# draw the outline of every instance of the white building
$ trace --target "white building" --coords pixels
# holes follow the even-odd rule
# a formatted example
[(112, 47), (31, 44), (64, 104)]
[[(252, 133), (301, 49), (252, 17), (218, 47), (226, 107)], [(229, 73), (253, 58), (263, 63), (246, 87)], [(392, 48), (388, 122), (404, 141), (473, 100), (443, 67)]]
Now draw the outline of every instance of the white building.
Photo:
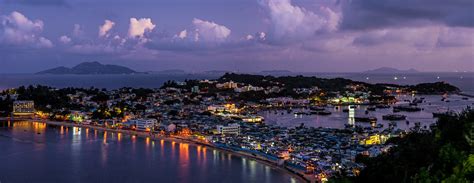
[(233, 89), (238, 87), (238, 84), (233, 82), (234, 81), (231, 81), (227, 82), (221, 84), (221, 83), (216, 84), (216, 87), (222, 89), (222, 88), (225, 89)]
[(135, 125), (137, 129), (138, 130), (142, 130), (149, 131), (154, 128), (154, 127), (158, 125), (158, 123), (156, 119), (135, 119), (133, 120), (129, 120), (128, 124)]
[(235, 123), (233, 124), (229, 124), (228, 126), (218, 125), (217, 125), (216, 129), (217, 127), (217, 133), (220, 134), (226, 135), (228, 134), (239, 135), (240, 133), (240, 125)]
[(13, 114), (16, 115), (34, 115), (35, 110), (34, 105), (34, 101), (14, 101), (13, 104)]

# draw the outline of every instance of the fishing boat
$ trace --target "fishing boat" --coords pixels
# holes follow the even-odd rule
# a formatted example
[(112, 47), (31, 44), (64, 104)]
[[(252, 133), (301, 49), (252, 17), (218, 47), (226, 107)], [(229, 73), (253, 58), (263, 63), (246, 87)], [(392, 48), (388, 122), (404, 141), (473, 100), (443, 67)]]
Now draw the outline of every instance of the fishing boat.
[(357, 122), (370, 122), (377, 121), (377, 118), (372, 116), (358, 116), (354, 117), (354, 120)]
[(456, 116), (456, 113), (453, 111), (446, 111), (444, 112), (434, 112), (432, 113), (434, 118), (447, 117), (451, 117)]
[(406, 118), (406, 116), (405, 115), (395, 114), (386, 114), (388, 115), (383, 115), (382, 118), (384, 120), (396, 121), (399, 120), (405, 120)]
[(374, 107), (381, 109), (384, 108), (390, 108), (390, 105), (383, 104), (379, 104)]
[(329, 115), (333, 114), (329, 111), (323, 110), (325, 111), (319, 111), (318, 110), (317, 115)]
[(324, 107), (316, 106), (312, 106), (311, 105), (310, 110), (317, 111), (323, 111), (326, 109)]
[(413, 106), (395, 106), (393, 108), (395, 113), (396, 112), (403, 111), (410, 112), (417, 112), (422, 110), (421, 108)]

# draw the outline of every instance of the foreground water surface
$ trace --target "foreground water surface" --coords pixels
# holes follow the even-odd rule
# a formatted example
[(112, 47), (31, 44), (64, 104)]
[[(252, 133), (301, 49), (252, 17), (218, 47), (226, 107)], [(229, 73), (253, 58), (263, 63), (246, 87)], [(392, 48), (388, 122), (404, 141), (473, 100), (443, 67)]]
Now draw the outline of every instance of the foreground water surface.
[(194, 182), (200, 183), (211, 182), (265, 182), (269, 183), (278, 182), (299, 182), (285, 172), (246, 158), (243, 158), (201, 146), (196, 146), (184, 143), (179, 143), (139, 138), (118, 133), (104, 132), (83, 128), (54, 126), (36, 122), (14, 122), (2, 121), (0, 125), (0, 183), (23, 182), (112, 182)]

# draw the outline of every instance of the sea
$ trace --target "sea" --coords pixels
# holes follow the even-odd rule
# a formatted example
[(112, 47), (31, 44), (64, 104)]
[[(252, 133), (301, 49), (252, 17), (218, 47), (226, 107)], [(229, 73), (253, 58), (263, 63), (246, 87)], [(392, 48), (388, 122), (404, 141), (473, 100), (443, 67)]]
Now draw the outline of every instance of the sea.
[(292, 183), (301, 181), (283, 171), (247, 158), (237, 156), (203, 146), (160, 140), (154, 140), (117, 133), (105, 132), (92, 129), (49, 125), (40, 122), (0, 121), (0, 183), (106, 183), (110, 182), (137, 183), (153, 182), (172, 183), (241, 183), (245, 182), (252, 183)]
[[(111, 89), (115, 89), (123, 87), (146, 88), (159, 88), (165, 82), (169, 80), (182, 81), (189, 79), (215, 79), (222, 76), (218, 74), (196, 73), (184, 73), (180, 74), (144, 74), (122, 75), (47, 75), (25, 74), (0, 74), (0, 90), (5, 89), (28, 85), (45, 85), (59, 88), (70, 87), (83, 87), (87, 88), (91, 87)], [(339, 77), (371, 83), (389, 83), (406, 85), (407, 84), (414, 84), (430, 82), (436, 82), (443, 81), (454, 85), (460, 88), (463, 92), (474, 95), (474, 72), (442, 72), (438, 73), (432, 72), (428, 72), (404, 74), (378, 74), (356, 73), (292, 73), (276, 74), (274, 75), (295, 75), (314, 76), (324, 78), (335, 78)]]

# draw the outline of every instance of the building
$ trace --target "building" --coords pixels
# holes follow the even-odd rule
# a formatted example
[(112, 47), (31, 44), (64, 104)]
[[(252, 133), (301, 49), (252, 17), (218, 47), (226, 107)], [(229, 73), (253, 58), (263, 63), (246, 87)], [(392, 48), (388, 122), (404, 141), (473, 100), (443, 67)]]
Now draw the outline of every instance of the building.
[(218, 125), (217, 126), (217, 132), (218, 134), (227, 135), (239, 135), (240, 133), (240, 125), (235, 123), (233, 124), (229, 124), (228, 126)]
[(19, 116), (23, 116), (34, 115), (35, 111), (34, 105), (34, 101), (14, 101), (13, 104), (13, 115)]
[(239, 110), (236, 106), (235, 104), (226, 104), (224, 105), (214, 105), (208, 106), (207, 110), (213, 112), (222, 112), (237, 113), (239, 112)]
[(158, 123), (156, 119), (133, 119), (135, 120), (130, 120), (127, 122), (131, 125), (135, 125), (135, 126), (137, 130), (150, 131), (156, 126), (158, 125)]
[(230, 82), (226, 82), (221, 84), (220, 83), (216, 84), (216, 87), (222, 89), (233, 89), (238, 87), (237, 83), (236, 83), (232, 81), (228, 81)]
[(199, 86), (194, 86), (191, 88), (191, 92), (194, 93), (199, 93), (200, 91)]
[(264, 121), (264, 117), (260, 116), (244, 116), (240, 119), (242, 119), (242, 121), (252, 123), (257, 123), (262, 122)]

